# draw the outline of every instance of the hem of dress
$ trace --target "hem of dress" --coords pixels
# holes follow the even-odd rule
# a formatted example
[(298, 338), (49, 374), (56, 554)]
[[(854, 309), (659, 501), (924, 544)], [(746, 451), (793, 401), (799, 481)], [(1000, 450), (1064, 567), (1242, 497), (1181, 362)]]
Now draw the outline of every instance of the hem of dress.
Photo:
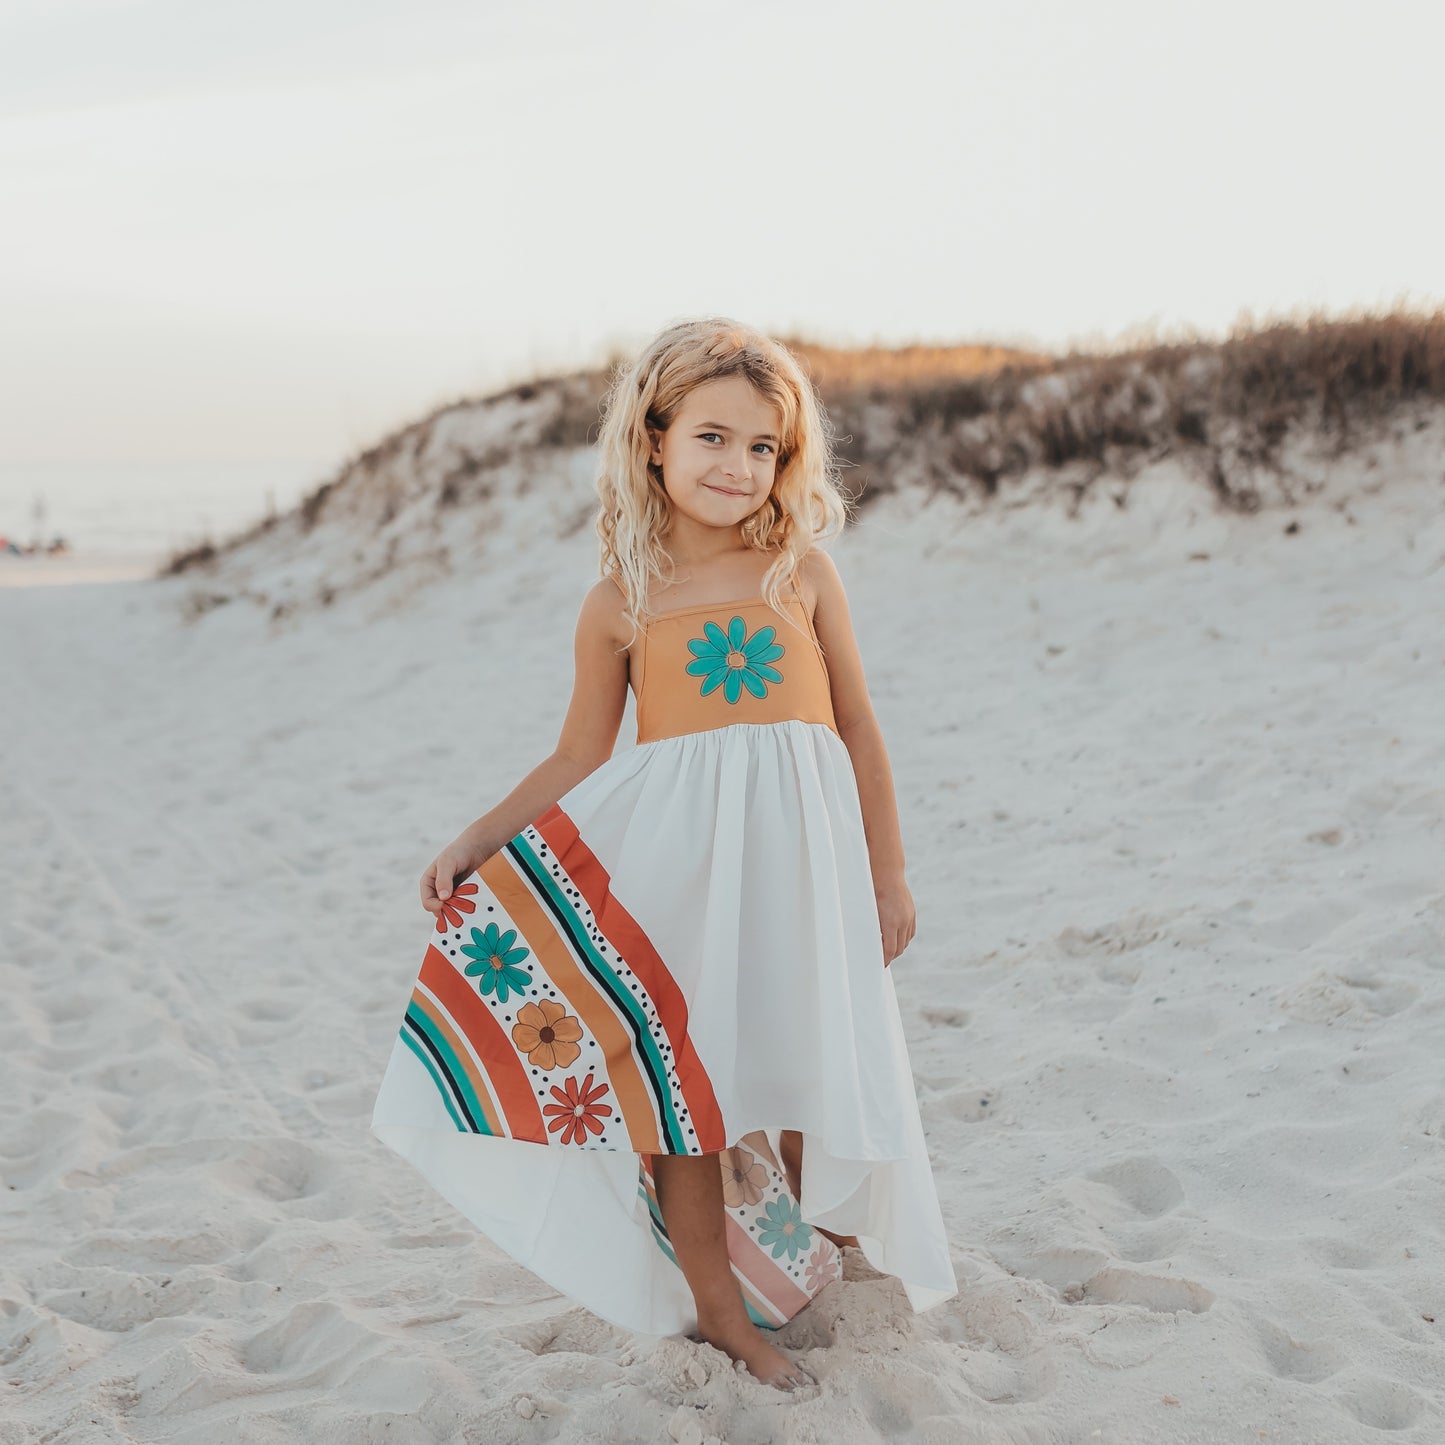
[[(696, 1328), (695, 1314), (685, 1313), (671, 1329), (662, 1329), (628, 1319), (582, 1297), (538, 1264), (521, 1257), (464, 1207), (446, 1181), (421, 1166), (401, 1141), (405, 1134), (431, 1134), (445, 1138), (459, 1137), (455, 1132), (433, 1126), (393, 1122), (379, 1124), (373, 1116), (368, 1132), (413, 1166), (446, 1201), (482, 1235), (507, 1254), (512, 1261), (536, 1276), (574, 1306), (580, 1306), (608, 1323), (636, 1334), (660, 1339), (693, 1332)], [(872, 1267), (901, 1285), (913, 1313), (921, 1313), (959, 1294), (956, 1279), (951, 1287), (905, 1278), (886, 1262), (884, 1241), (858, 1229), (828, 1222), (826, 1216), (853, 1198), (876, 1166), (907, 1161), (914, 1156), (907, 1152), (876, 1158), (834, 1154), (823, 1146), (831, 1163), (869, 1165), (842, 1196), (821, 1208), (812, 1205), (804, 1211), (801, 1186), (797, 1204), (805, 1223), (834, 1233), (852, 1233), (859, 1241), (859, 1247)], [(793, 1128), (807, 1140), (822, 1141), (794, 1124), (773, 1124), (735, 1131), (738, 1142), (755, 1129), (772, 1135)], [(649, 1151), (630, 1149), (578, 1150), (574, 1153), (598, 1156), (630, 1156), (640, 1161)], [(635, 1220), (647, 1208), (640, 1193), (633, 1198), (628, 1213)], [(524, 1143), (550, 1156), (559, 1147), (551, 1144), (507, 1139), (511, 1143)], [(947, 1241), (940, 1238), (940, 1244), (947, 1259)], [(707, 1157), (703, 1155), (676, 1155), (671, 1157)], [(804, 1162), (809, 1158), (805, 1141)], [(476, 1135), (479, 1140), (496, 1136)], [(395, 1140), (387, 1135), (396, 1130)], [(543, 1223), (537, 1220), (539, 1235)], [(951, 1259), (947, 1271), (952, 1275)]]

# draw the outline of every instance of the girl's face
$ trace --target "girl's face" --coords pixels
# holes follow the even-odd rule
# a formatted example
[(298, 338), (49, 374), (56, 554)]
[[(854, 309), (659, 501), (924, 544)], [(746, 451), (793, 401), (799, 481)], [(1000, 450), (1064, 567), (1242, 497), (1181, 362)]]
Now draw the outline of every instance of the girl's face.
[(676, 510), (704, 527), (735, 528), (766, 502), (774, 483), (782, 422), (776, 409), (763, 400), (744, 377), (732, 376), (701, 384), (688, 393), (671, 425), (661, 434), (650, 428), (653, 444), (650, 459), (661, 467), (664, 488)]

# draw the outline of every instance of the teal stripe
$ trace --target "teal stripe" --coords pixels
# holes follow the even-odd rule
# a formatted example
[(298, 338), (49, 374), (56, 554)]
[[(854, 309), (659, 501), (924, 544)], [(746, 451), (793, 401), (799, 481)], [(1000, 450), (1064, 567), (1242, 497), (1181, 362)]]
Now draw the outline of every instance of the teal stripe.
[(639, 1176), (639, 1196), (647, 1204), (653, 1236), (669, 1261), (676, 1265), (677, 1260), (664, 1231), (665, 1227), (662, 1221), (654, 1198), (648, 1194), (645, 1181)]
[(572, 902), (566, 896), (523, 834), (519, 834), (506, 845), (524, 868), (529, 878), (548, 898), (559, 924), (565, 924), (568, 936), (594, 978), (603, 985), (609, 995), (626, 1013), (633, 1024), (633, 1034), (652, 1082), (652, 1094), (671, 1147), (665, 1152), (682, 1154), (690, 1152), (684, 1129), (673, 1107), (669, 1082), (669, 1071), (648, 1025), (638, 996), (615, 974), (607, 961), (596, 949)]
[(654, 1222), (652, 1232), (655, 1240), (668, 1260), (676, 1266), (677, 1262), (676, 1257), (668, 1241), (661, 1233)]
[(401, 1039), (427, 1070), (458, 1130), (462, 1132), (471, 1132), (458, 1114), (451, 1097), (450, 1092), (444, 1081), (437, 1072), (433, 1061), (426, 1049), (412, 1036), (409, 1030), (403, 1027), (400, 1033)]
[(465, 1109), (476, 1122), (476, 1132), (489, 1136), (494, 1135), (462, 1061), (435, 1023), (414, 998), (407, 1009), (407, 1017), (420, 1027), (437, 1051), (451, 1075)]

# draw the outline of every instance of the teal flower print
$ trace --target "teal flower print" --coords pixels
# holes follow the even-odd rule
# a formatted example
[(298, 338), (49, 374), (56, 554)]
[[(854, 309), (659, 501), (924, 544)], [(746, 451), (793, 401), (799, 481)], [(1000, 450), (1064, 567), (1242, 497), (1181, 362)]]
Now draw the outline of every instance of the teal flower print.
[(462, 945), (462, 952), (475, 961), (465, 966), (464, 973), (472, 978), (480, 974), (479, 989), (483, 995), (495, 990), (498, 1000), (505, 1002), (511, 991), (521, 994), (531, 982), (531, 972), (518, 966), (530, 953), (525, 947), (513, 947), (518, 933), (512, 928), (501, 934), (495, 923), (489, 923), (484, 931), (475, 927), (470, 930), (473, 943)]
[(766, 1220), (760, 1224), (758, 1243), (762, 1248), (771, 1248), (773, 1258), (780, 1258), (785, 1251), (791, 1260), (809, 1247), (812, 1236), (812, 1228), (803, 1222), (797, 1202), (784, 1195), (764, 1205)]
[(695, 658), (685, 666), (687, 674), (704, 677), (699, 695), (707, 696), (721, 686), (728, 704), (736, 704), (744, 687), (755, 697), (761, 699), (767, 695), (767, 682), (782, 682), (782, 674), (768, 664), (783, 656), (785, 649), (774, 641), (776, 628), (768, 625), (747, 638), (745, 620), (735, 615), (730, 621), (726, 633), (713, 621), (704, 622), (705, 637), (690, 639), (686, 645)]

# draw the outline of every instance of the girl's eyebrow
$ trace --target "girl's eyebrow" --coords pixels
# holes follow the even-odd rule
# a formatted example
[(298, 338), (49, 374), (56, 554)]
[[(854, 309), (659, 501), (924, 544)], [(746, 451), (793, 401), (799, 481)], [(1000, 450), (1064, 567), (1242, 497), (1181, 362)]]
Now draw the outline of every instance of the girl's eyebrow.
[[(723, 424), (705, 421), (697, 423), (694, 429), (711, 429), (721, 431), (731, 431), (732, 429)], [(776, 444), (779, 440), (775, 435), (768, 433), (760, 433), (755, 439), (767, 440)]]

